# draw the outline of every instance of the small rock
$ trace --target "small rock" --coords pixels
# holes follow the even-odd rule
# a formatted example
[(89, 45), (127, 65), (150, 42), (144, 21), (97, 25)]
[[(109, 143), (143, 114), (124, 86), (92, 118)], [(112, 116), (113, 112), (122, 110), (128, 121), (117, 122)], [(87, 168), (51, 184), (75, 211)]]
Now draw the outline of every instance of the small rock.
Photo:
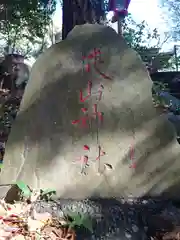
[(132, 229), (134, 232), (138, 232), (139, 230), (139, 228), (135, 225), (133, 223), (132, 228)]
[(127, 232), (125, 232), (125, 236), (126, 238), (131, 239), (132, 237), (132, 235)]

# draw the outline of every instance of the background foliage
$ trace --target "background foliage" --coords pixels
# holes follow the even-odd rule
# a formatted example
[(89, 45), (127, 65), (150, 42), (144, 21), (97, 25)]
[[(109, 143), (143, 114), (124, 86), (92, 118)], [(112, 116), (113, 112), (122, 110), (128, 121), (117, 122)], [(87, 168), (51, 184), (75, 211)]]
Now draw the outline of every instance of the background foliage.
[[(1, 53), (4, 46), (11, 46), (13, 50), (16, 48), (24, 54), (28, 55), (32, 49), (32, 45), (42, 43), (51, 21), (51, 17), (56, 8), (56, 1), (54, 0), (51, 1), (51, 5), (49, 7), (41, 0), (30, 0), (26, 1), (22, 0), (13, 0), (9, 1), (5, 4), (0, 5), (0, 20), (1, 30), (0, 34), (1, 46)], [(21, 45), (24, 41), (24, 46)], [(23, 48), (26, 46), (26, 49)]]
[[(22, 0), (12, 0), (0, 5), (0, 24), (1, 28), (0, 37), (0, 48), (1, 56), (4, 52), (4, 47), (11, 46), (12, 48), (12, 52), (17, 51), (21, 54), (27, 57), (32, 57), (37, 58), (40, 53), (44, 51), (47, 47), (53, 43), (51, 34), (50, 29), (52, 22), (52, 16), (56, 9), (56, 0), (51, 0), (50, 6), (48, 6), (48, 1), (38, 0), (30, 0), (26, 1)], [(136, 23), (130, 14), (125, 20), (123, 24), (123, 31), (124, 37), (129, 45), (142, 55), (141, 53), (153, 47), (160, 48), (162, 47), (164, 43), (168, 41), (170, 37), (170, 34), (166, 36), (162, 39), (159, 33), (157, 28), (151, 30), (146, 22)], [(107, 0), (104, 0), (104, 9), (107, 14), (108, 10)], [(59, 0), (61, 8), (64, 1)], [(171, 0), (162, 0), (167, 2), (171, 2)], [(172, 3), (174, 7), (176, 3)], [(67, 18), (67, 22), (69, 20), (71, 18)], [(170, 63), (166, 63), (167, 66)]]

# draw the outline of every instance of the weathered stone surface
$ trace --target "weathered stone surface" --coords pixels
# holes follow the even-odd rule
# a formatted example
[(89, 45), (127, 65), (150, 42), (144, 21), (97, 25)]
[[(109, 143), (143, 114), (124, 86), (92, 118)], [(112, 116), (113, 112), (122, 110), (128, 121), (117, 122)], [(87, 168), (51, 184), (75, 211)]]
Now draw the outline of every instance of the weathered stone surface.
[[(112, 197), (126, 196), (131, 194), (137, 197), (145, 194), (158, 195), (174, 186), (179, 177), (179, 155), (180, 147), (173, 135), (172, 127), (165, 117), (154, 109), (151, 98), (151, 88), (152, 84), (144, 65), (139, 57), (133, 50), (129, 49), (126, 43), (109, 27), (94, 25), (76, 26), (66, 40), (54, 45), (39, 57), (33, 68), (21, 105), (19, 113), (7, 143), (3, 169), (0, 178), (0, 184), (10, 183), (17, 180), (21, 180), (33, 187), (42, 188), (56, 188), (59, 197), (68, 198), (86, 198), (91, 196)], [(103, 112), (104, 116), (103, 124), (99, 124), (98, 137), (99, 144), (97, 141), (97, 126), (96, 121), (92, 119), (92, 125), (84, 128), (70, 124), (74, 120), (78, 119), (83, 115), (81, 108), (85, 107), (91, 110), (96, 101), (97, 93), (84, 103), (80, 103), (79, 98), (80, 88), (85, 95), (89, 79), (92, 81), (92, 92), (97, 91), (100, 81), (104, 87), (101, 101), (98, 102), (98, 111)], [(111, 78), (105, 80), (92, 68), (91, 72), (82, 72), (82, 55), (86, 56), (95, 48), (100, 48), (103, 63), (97, 63), (99, 70)], [(84, 155), (89, 155), (89, 165), (86, 169), (86, 175), (81, 174), (81, 164), (77, 159)], [(130, 168), (130, 155), (129, 150), (132, 145), (134, 149), (135, 169)], [(106, 154), (101, 157), (100, 161), (96, 160), (98, 153), (98, 143)], [(8, 188), (1, 188), (1, 195), (6, 192)], [(89, 146), (90, 151), (84, 150), (83, 145)], [(97, 172), (100, 162), (100, 174)], [(175, 193), (173, 188), (171, 195)]]

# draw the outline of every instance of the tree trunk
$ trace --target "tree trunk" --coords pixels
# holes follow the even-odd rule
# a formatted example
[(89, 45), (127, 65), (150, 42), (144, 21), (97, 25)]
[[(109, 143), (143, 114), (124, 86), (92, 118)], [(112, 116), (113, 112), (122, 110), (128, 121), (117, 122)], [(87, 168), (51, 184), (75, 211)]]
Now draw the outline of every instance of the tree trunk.
[(74, 0), (63, 0), (63, 15), (62, 32), (62, 40), (64, 40), (67, 36), (68, 33), (72, 30), (74, 26), (73, 25), (73, 6), (72, 1)]
[(96, 5), (92, 6), (92, 2), (96, 2), (94, 0), (63, 0), (63, 22), (62, 35), (62, 39), (64, 39), (66, 38), (68, 33), (73, 29), (75, 25), (81, 25), (87, 23), (100, 23), (100, 16), (104, 15), (103, 14), (103, 12), (101, 8), (101, 1), (103, 0), (98, 0), (98, 4), (96, 3)]

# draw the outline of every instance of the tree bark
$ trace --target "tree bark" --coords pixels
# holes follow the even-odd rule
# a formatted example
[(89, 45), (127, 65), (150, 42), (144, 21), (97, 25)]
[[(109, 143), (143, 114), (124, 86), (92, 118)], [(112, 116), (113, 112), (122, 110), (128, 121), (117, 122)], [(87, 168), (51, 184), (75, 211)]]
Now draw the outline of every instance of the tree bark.
[(93, 7), (92, 4), (92, 0), (63, 0), (63, 18), (62, 37), (63, 41), (67, 36), (69, 32), (73, 29), (75, 25), (81, 25), (87, 23), (100, 23), (100, 18), (103, 13), (102, 9), (101, 8), (101, 1), (103, 0), (99, 0), (97, 5)]
[(73, 26), (73, 6), (72, 1), (74, 0), (63, 0), (63, 13), (62, 30), (62, 39), (64, 40), (67, 36), (68, 33), (72, 30)]

